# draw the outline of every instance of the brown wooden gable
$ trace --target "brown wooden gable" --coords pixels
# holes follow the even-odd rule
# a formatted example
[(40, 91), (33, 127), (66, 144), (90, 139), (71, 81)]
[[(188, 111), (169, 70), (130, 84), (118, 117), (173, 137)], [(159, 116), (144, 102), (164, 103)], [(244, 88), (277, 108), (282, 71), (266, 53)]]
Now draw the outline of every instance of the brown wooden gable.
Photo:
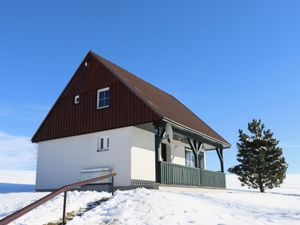
[[(109, 70), (90, 53), (89, 53), (76, 72), (50, 111), (33, 137), (31, 141), (35, 142), (83, 134), (134, 125), (158, 120), (162, 117), (156, 113), (148, 106)], [(110, 107), (103, 109), (96, 109), (97, 94), (97, 90), (106, 87), (110, 87), (110, 93), (111, 97)], [(74, 100), (74, 95), (80, 95), (80, 103), (75, 105)], [(89, 63), (85, 67), (85, 62)]]

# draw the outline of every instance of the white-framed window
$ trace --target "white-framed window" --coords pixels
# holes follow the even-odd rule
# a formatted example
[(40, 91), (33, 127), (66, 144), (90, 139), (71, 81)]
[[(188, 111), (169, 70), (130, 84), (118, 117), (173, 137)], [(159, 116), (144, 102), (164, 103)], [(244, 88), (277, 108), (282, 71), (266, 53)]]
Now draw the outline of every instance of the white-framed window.
[(109, 137), (108, 136), (104, 136), (102, 137), (98, 137), (97, 140), (97, 152), (104, 151), (108, 151), (109, 149), (110, 144), (109, 139)]
[(109, 87), (105, 87), (107, 88), (99, 89), (97, 92), (97, 109), (101, 109), (106, 108), (110, 106), (110, 89)]
[(74, 98), (74, 104), (79, 104), (80, 95), (79, 97), (79, 95), (75, 95)]
[(185, 148), (185, 165), (189, 167), (195, 167), (195, 158), (194, 154), (192, 150), (188, 148)]

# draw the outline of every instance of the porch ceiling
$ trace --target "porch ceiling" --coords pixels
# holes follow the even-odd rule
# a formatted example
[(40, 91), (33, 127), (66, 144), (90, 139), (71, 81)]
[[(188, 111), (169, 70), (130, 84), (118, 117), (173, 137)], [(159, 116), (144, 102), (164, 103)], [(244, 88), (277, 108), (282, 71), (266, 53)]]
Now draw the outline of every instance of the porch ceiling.
[(187, 142), (187, 138), (190, 138), (196, 140), (205, 144), (206, 150), (215, 150), (216, 148), (220, 148), (224, 149), (229, 148), (232, 146), (230, 144), (221, 142), (206, 135), (193, 130), (183, 126), (182, 125), (168, 120), (164, 120), (164, 123), (171, 123), (173, 129), (174, 137), (175, 139)]
[[(187, 138), (190, 138), (198, 141), (203, 143), (204, 144), (207, 151), (211, 150), (215, 150), (216, 148), (220, 148), (224, 149), (232, 147), (231, 146), (225, 143), (221, 143), (208, 137), (198, 133), (195, 131), (186, 128), (174, 123), (167, 121), (163, 121), (162, 126), (165, 126), (166, 123), (171, 123), (173, 129), (173, 133), (174, 135), (173, 139), (178, 140), (184, 143), (188, 144), (188, 142)], [(141, 125), (136, 125), (136, 127), (152, 132), (154, 132), (154, 127), (153, 123), (149, 122), (151, 123), (139, 124)]]

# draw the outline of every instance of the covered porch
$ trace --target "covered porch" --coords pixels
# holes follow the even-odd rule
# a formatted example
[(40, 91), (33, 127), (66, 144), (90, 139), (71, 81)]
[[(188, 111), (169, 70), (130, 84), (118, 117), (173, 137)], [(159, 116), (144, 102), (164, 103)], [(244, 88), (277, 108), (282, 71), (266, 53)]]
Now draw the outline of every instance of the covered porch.
[[(224, 169), (223, 149), (230, 147), (226, 144), (198, 132), (190, 129), (170, 120), (165, 119), (154, 124), (155, 130), (155, 170), (156, 183), (166, 185), (203, 187), (220, 188), (226, 188), (226, 183)], [(220, 166), (220, 171), (211, 171), (206, 169), (206, 162), (205, 153), (208, 151), (215, 151), (218, 157)], [(184, 161), (176, 159), (176, 152), (184, 157)]]

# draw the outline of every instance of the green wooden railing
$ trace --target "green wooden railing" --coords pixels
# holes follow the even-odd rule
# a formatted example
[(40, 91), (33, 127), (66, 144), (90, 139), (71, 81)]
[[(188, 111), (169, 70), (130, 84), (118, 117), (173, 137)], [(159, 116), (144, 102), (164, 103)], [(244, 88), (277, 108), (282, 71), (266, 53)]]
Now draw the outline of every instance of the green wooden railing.
[(205, 170), (201, 170), (201, 176), (202, 186), (211, 187), (216, 187), (225, 188), (226, 186), (225, 178), (225, 174), (220, 172), (211, 171)]
[(165, 184), (184, 185), (201, 186), (201, 173), (199, 169), (195, 168), (188, 167), (180, 165), (163, 162), (161, 160), (160, 165), (161, 183)]
[(183, 185), (194, 186), (217, 187), (224, 188), (226, 187), (225, 178), (225, 174), (223, 173), (211, 171), (203, 170), (198, 168), (194, 168), (166, 162), (159, 162), (160, 166), (160, 181), (162, 184)]

